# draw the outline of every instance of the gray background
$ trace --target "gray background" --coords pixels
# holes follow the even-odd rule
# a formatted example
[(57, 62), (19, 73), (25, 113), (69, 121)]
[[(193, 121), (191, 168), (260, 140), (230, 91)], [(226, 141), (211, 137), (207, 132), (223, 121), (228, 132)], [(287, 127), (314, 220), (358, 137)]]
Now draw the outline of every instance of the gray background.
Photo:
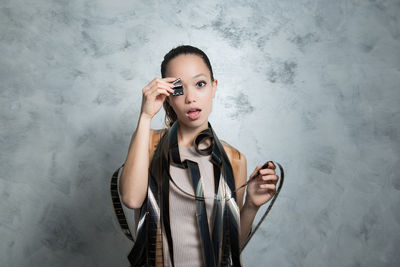
[[(121, 232), (113, 213), (109, 191), (109, 180), (112, 173), (125, 159), (132, 132), (136, 127), (141, 101), (141, 89), (153, 78), (160, 75), (160, 64), (165, 53), (179, 44), (191, 44), (204, 50), (210, 58), (219, 84), (210, 120), (219, 137), (233, 145), (248, 157), (248, 175), (259, 164), (271, 159), (280, 162), (286, 169), (286, 182), (279, 198), (260, 231), (241, 255), (245, 266), (400, 266), (400, 228), (400, 122), (400, 1), (280, 1), (92, 1), (42, 1), (2, 0), (0, 6), (0, 119), (0, 213), (0, 266), (128, 266), (127, 255), (133, 245)], [(163, 128), (163, 110), (152, 120), (152, 128)]]

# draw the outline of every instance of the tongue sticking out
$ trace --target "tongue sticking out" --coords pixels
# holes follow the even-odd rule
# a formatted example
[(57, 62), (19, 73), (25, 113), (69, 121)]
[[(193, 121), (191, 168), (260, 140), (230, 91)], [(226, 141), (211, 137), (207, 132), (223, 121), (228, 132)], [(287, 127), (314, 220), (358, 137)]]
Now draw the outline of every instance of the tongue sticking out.
[(189, 111), (187, 114), (188, 117), (193, 120), (198, 119), (200, 117), (200, 113), (201, 111), (199, 110), (195, 110), (197, 111)]

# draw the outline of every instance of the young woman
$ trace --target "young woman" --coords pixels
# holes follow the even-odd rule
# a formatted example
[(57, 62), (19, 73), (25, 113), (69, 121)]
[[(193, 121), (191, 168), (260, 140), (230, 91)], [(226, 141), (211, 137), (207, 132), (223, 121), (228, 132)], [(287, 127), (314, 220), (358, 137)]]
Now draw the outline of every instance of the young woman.
[[(143, 88), (142, 106), (137, 128), (133, 134), (126, 160), (120, 177), (119, 188), (123, 204), (129, 208), (140, 209), (140, 217), (135, 244), (128, 258), (133, 266), (241, 266), (240, 247), (251, 232), (253, 221), (259, 207), (270, 200), (276, 192), (277, 177), (274, 166), (270, 161), (268, 168), (262, 169), (260, 164), (249, 177), (258, 176), (248, 184), (246, 197), (243, 204), (244, 189), (235, 190), (247, 181), (246, 157), (235, 148), (217, 137), (208, 119), (211, 112), (218, 82), (214, 77), (209, 59), (203, 51), (193, 46), (183, 45), (173, 49), (166, 54), (161, 65), (162, 78), (155, 78)], [(149, 128), (152, 119), (162, 106), (166, 111), (166, 125), (164, 129), (156, 130)], [(173, 95), (174, 82), (178, 77), (183, 88), (183, 95)]]

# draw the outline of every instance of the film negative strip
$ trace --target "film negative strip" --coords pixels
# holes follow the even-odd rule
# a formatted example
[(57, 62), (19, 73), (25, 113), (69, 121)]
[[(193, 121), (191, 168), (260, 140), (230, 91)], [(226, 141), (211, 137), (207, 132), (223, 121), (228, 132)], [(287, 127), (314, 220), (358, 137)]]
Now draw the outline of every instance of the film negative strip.
[(175, 86), (173, 87), (174, 91), (171, 95), (173, 96), (177, 96), (182, 95), (184, 94), (183, 90), (183, 86), (179, 84), (180, 85), (176, 85), (176, 84), (180, 82), (182, 80), (179, 78), (177, 79), (173, 82), (171, 83), (175, 85)]
[(126, 236), (129, 239), (134, 242), (135, 240), (129, 228), (129, 227), (120, 199), (118, 187), (118, 183), (120, 175), (121, 170), (124, 165), (123, 163), (113, 174), (111, 180), (110, 187), (111, 197), (113, 205), (114, 211), (120, 226), (123, 232)]

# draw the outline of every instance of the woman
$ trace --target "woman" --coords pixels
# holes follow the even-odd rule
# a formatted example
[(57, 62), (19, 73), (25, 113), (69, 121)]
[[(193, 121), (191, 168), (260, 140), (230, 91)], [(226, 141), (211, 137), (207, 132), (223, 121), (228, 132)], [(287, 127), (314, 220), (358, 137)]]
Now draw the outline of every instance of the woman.
[[(161, 68), (162, 78), (155, 78), (143, 88), (142, 106), (137, 128), (133, 135), (126, 160), (120, 177), (119, 188), (122, 201), (127, 208), (140, 209), (141, 213), (136, 242), (128, 258), (133, 266), (153, 265), (162, 266), (241, 266), (240, 255), (240, 247), (251, 232), (252, 223), (259, 207), (271, 199), (275, 193), (278, 177), (275, 172), (275, 166), (270, 162), (267, 169), (261, 169), (261, 165), (257, 166), (251, 176), (258, 176), (248, 184), (246, 198), (243, 205), (244, 190), (234, 190), (247, 181), (246, 157), (232, 146), (217, 137), (208, 120), (218, 83), (214, 78), (210, 61), (204, 52), (193, 46), (183, 45), (175, 48), (165, 55)], [(159, 130), (150, 129), (151, 118), (160, 110), (162, 105), (166, 112), (166, 128)], [(180, 78), (184, 94), (174, 96), (173, 81)]]

